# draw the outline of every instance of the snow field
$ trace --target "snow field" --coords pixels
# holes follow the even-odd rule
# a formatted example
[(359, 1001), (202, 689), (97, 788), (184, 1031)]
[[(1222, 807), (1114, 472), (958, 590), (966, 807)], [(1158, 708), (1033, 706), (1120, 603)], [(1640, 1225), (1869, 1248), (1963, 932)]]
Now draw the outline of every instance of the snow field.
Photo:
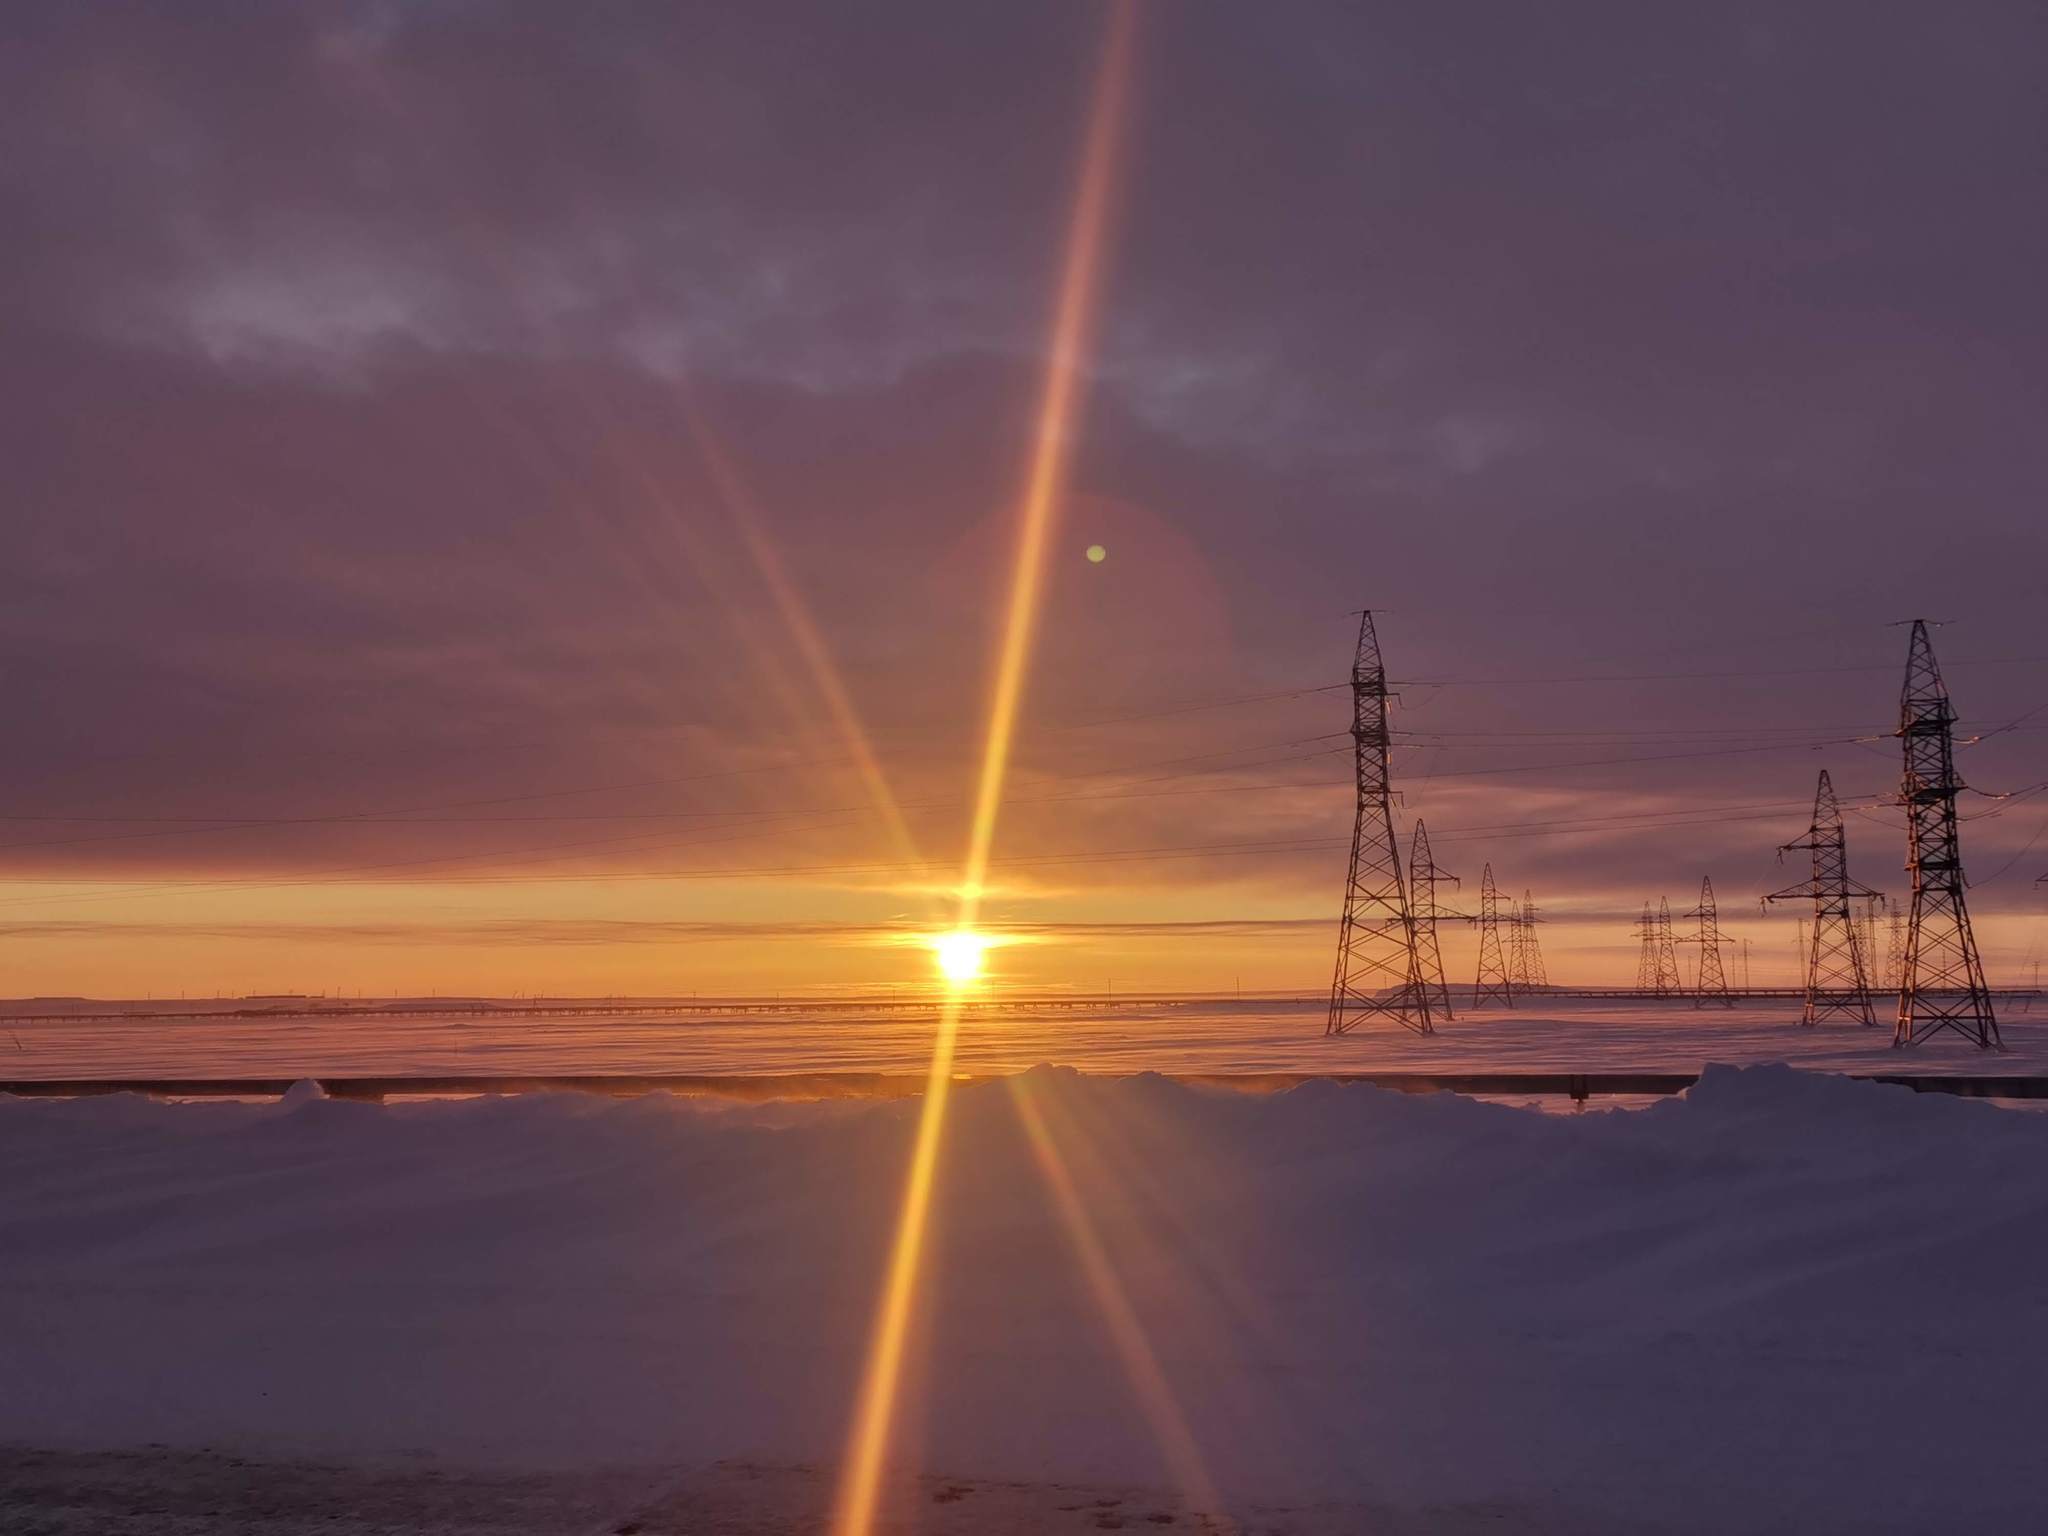
[[(897, 1447), (903, 1466), (955, 1476), (1141, 1485), (1246, 1499), (1348, 1500), (1396, 1512), (1486, 1506), (1530, 1529), (1688, 1532), (2030, 1528), (2048, 1499), (2038, 1433), (2048, 1401), (2048, 1118), (1770, 1067), (1713, 1070), (1691, 1094), (1638, 1111), (1559, 1115), (1321, 1082), (1265, 1096), (1047, 1069), (954, 1092)], [(918, 1103), (733, 1103), (540, 1095), (380, 1106), (299, 1097), (280, 1105), (0, 1100), (0, 1441), (60, 1448), (213, 1447), (273, 1456), (417, 1455), (528, 1470), (739, 1459), (827, 1466), (840, 1454)], [(1133, 1383), (1130, 1340), (1111, 1325), (1119, 1299), (1169, 1389), (1168, 1419)], [(1078, 1201), (1055, 1199), (1025, 1115), (1039, 1124)]]

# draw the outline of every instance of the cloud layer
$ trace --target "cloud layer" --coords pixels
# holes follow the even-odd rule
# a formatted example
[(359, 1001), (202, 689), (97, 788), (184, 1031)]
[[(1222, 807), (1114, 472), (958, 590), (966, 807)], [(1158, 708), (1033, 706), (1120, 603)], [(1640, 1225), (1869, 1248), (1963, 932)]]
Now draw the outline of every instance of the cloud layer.
[[(7, 918), (117, 897), (48, 881), (131, 881), (117, 919), (187, 922), (192, 901), (264, 903), (265, 882), (472, 880), (581, 912), (545, 874), (775, 869), (797, 920), (870, 923), (911, 912), (955, 857), (1099, 11), (1076, 1), (1029, 8), (390, 4), (27, 7), (0, 55), (10, 239), (0, 251), (0, 436), (16, 509), (0, 530), (0, 699), (26, 745), (4, 767), (6, 810), (30, 819), (6, 826)], [(1679, 17), (1612, 5), (1382, 7), (1147, 6), (1104, 317), (1004, 840), (1014, 921), (1306, 920), (1334, 902), (1348, 823), (1340, 693), (1226, 702), (1342, 681), (1353, 608), (1375, 605), (1403, 693), (1401, 774), (1451, 864), (1585, 914), (1586, 964), (1633, 964), (1607, 917), (1713, 872), (1733, 906), (1777, 881), (1770, 849), (1799, 830), (1816, 767), (1868, 800), (1897, 777), (1889, 742), (1903, 617), (1935, 616), (1963, 715), (1990, 728), (2045, 702), (2043, 349), (2042, 16), (2023, 7), (1734, 6)], [(2041, 812), (2020, 804), (1965, 829), (2003, 965), (2033, 952)], [(790, 626), (792, 594), (828, 645), (933, 872), (898, 868)], [(2002, 791), (2045, 778), (2035, 719), (1964, 754), (1972, 781)], [(1895, 890), (1899, 833), (1874, 805), (1853, 826), (1860, 875)], [(49, 937), (40, 955), (75, 979), (87, 941)]]

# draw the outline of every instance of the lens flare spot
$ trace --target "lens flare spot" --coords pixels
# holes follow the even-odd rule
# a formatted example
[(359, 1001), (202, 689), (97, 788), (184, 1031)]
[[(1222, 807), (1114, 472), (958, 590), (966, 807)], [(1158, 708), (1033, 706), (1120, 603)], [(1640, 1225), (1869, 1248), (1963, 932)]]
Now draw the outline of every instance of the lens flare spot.
[(1107, 548), (1099, 543), (1088, 546), (1085, 552), (1087, 560), (1092, 563), (1099, 564), (1107, 559)]
[(985, 956), (992, 941), (985, 935), (962, 928), (937, 935), (931, 942), (936, 964), (941, 974), (948, 982), (958, 986), (973, 982), (982, 974)]

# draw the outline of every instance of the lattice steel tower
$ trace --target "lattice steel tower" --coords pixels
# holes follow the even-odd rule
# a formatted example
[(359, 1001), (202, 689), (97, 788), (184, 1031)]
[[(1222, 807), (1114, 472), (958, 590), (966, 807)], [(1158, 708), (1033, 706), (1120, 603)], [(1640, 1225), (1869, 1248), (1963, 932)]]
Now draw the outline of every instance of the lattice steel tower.
[(1684, 987), (1677, 963), (1674, 938), (1671, 930), (1668, 900), (1661, 899), (1655, 911), (1646, 901), (1637, 929), (1642, 941), (1639, 957), (1637, 990), (1660, 997), (1675, 995), (1683, 991)]
[(1419, 818), (1412, 833), (1409, 867), (1409, 886), (1416, 937), (1417, 975), (1433, 1010), (1447, 1020), (1453, 1017), (1438, 937), (1439, 916), (1459, 916), (1438, 907), (1435, 887), (1445, 880), (1457, 886), (1461, 879), (1435, 864), (1425, 825)]
[(1658, 970), (1655, 921), (1649, 903), (1645, 900), (1640, 918), (1634, 930), (1640, 939), (1636, 991), (1649, 994), (1657, 990)]
[(1883, 983), (1884, 989), (1895, 993), (1902, 990), (1903, 984), (1906, 935), (1906, 914), (1894, 906), (1888, 915), (1885, 967)]
[(1868, 968), (1859, 929), (1852, 912), (1852, 900), (1873, 898), (1877, 893), (1850, 880), (1846, 870), (1846, 832), (1828, 771), (1820, 771), (1811, 823), (1804, 837), (1781, 846), (1779, 853), (1809, 849), (1812, 867), (1807, 881), (1766, 896), (1766, 901), (1811, 900), (1814, 918), (1806, 953), (1807, 977), (1801, 1024), (1810, 1026), (1827, 1015), (1846, 1014), (1873, 1025)]
[(1526, 990), (1547, 987), (1547, 975), (1536, 933), (1539, 915), (1531, 893), (1525, 889), (1524, 898), (1516, 914), (1516, 943), (1515, 984)]
[(1908, 869), (1913, 883), (1894, 1045), (1903, 1046), (1943, 1029), (1953, 1029), (1983, 1048), (2003, 1047), (1966, 907), (1955, 798), (1964, 785), (1954, 773), (1952, 729), (1955, 715), (1933, 653), (1924, 619), (1912, 622), (1898, 733), (1903, 743), (1904, 770), (1901, 799), (1908, 817)]
[(1657, 932), (1656, 943), (1660, 993), (1675, 994), (1683, 992), (1684, 984), (1678, 963), (1668, 899), (1660, 897), (1656, 920)]
[(1325, 1033), (1346, 1034), (1367, 1017), (1385, 1017), (1422, 1034), (1432, 1033), (1430, 996), (1420, 974), (1416, 926), (1409, 904), (1393, 826), (1387, 682), (1371, 612), (1363, 611), (1351, 679), (1357, 791), (1356, 815), (1338, 949)]
[(1478, 916), (1479, 940), (1478, 962), (1471, 1005), (1476, 1009), (1489, 1000), (1495, 1000), (1508, 1007), (1514, 1006), (1514, 990), (1507, 959), (1503, 951), (1499, 928), (1499, 901), (1490, 862), (1483, 867)]
[(1683, 915), (1696, 919), (1696, 933), (1684, 941), (1700, 945), (1700, 957), (1695, 1007), (1713, 1003), (1733, 1008), (1734, 1001), (1727, 982), (1721, 947), (1733, 941), (1720, 934), (1715, 898), (1710, 877), (1703, 877), (1698, 905)]

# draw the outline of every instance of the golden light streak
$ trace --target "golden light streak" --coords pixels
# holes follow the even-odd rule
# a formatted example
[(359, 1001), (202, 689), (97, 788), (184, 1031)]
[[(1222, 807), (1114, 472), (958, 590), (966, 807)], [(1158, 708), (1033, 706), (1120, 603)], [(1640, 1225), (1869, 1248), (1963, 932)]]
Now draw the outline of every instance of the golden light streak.
[[(1087, 1161), (1081, 1171), (1098, 1179), (1113, 1175), (1124, 1198), (1150, 1210), (1171, 1208), (1169, 1184), (1221, 1184), (1231, 1175), (1202, 1139), (1177, 1132), (1169, 1122), (1135, 1114), (1101, 1124), (1098, 1138), (1077, 1148)], [(1178, 1267), (1208, 1287), (1229, 1316), (1217, 1325), (1256, 1342), (1278, 1349), (1282, 1338), (1269, 1299), (1245, 1281), (1236, 1247), (1208, 1230), (1180, 1230), (1173, 1237)], [(1075, 1137), (1066, 1138), (1070, 1159), (1077, 1150)]]
[(839, 1491), (832, 1529), (841, 1536), (867, 1536), (872, 1529), (881, 1474), (893, 1425), (903, 1350), (913, 1303), (952, 1070), (962, 996), (959, 988), (949, 988), (940, 1012), (913, 1153), (862, 1384), (855, 1409), (854, 1428)]
[[(620, 445), (620, 433), (592, 387), (572, 370), (556, 369), (549, 375), (558, 394), (566, 397), (622, 480), (635, 485), (666, 515), (666, 528), (701, 578), (700, 587), (740, 635), (769, 688), (798, 723), (809, 716), (773, 653), (756, 635), (719, 577), (709, 550), (675, 506), (656, 472)], [(457, 372), (457, 387), (466, 387), (471, 407), (491, 425), (496, 442), (540, 467), (537, 478), (553, 479), (566, 504), (591, 525), (601, 527), (598, 498), (575, 493), (574, 464), (565, 451), (560, 465), (543, 465), (538, 447), (554, 441), (555, 433), (533, 431), (500, 407), (489, 405), (467, 374)], [(479, 261), (500, 271), (506, 291), (517, 291), (522, 277), (506, 255), (507, 247), (464, 184), (450, 194), (457, 223)], [(605, 539), (593, 537), (588, 546), (609, 555), (620, 576), (641, 588), (653, 611), (664, 614), (676, 606), (675, 579), (648, 567), (660, 559), (661, 546), (623, 553)], [(376, 71), (370, 54), (351, 54), (347, 78), (410, 129), (415, 143), (427, 140), (422, 113), (400, 93), (389, 73)], [(559, 325), (544, 315), (527, 318), (551, 352), (572, 352), (559, 335)], [(587, 660), (605, 660), (575, 629), (558, 629), (552, 637), (555, 643), (577, 648)], [(652, 683), (634, 678), (633, 683), (651, 704), (662, 700)], [(638, 529), (605, 528), (605, 532), (638, 533)], [(609, 669), (616, 682), (623, 674)]]
[(685, 397), (681, 405), (695, 444), (746, 547), (826, 705), (839, 737), (853, 758), (861, 783), (902, 858), (922, 870), (926, 864), (876, 757), (844, 679), (808, 607), (764, 527), (745, 484), (695, 404)]
[[(979, 886), (989, 858), (1040, 601), (1047, 539), (1070, 462), (1069, 449), (1084, 350), (1093, 331), (1103, 230), (1114, 169), (1135, 16), (1135, 0), (1118, 0), (1111, 13), (1064, 260), (1064, 276), (1052, 332), (1037, 434), (1024, 496), (1012, 589), (1003, 634), (964, 882), (970, 889)], [(962, 924), (972, 923), (972, 910), (963, 913)]]
[[(747, 490), (687, 393), (682, 402), (686, 421), (719, 493), (816, 684), (869, 797), (904, 861), (920, 867), (925, 863), (883, 775), (841, 677), (806, 607), (762, 528)], [(701, 578), (700, 587), (742, 639), (768, 685), (794, 721), (806, 724), (811, 714), (771, 648), (758, 633), (719, 575), (713, 551), (675, 504), (658, 473), (620, 445), (620, 434), (588, 384), (577, 384), (572, 370), (555, 371), (572, 382), (561, 386), (619, 470), (665, 514), (665, 527)], [(345, 55), (347, 80), (414, 129), (422, 123), (420, 111), (400, 94), (393, 76), (376, 68), (375, 55), (352, 50)], [(460, 223), (479, 259), (503, 272), (507, 291), (518, 288), (520, 277), (474, 198), (460, 191), (455, 198)], [(658, 611), (675, 603), (673, 584), (630, 555), (615, 561), (622, 575), (640, 586)], [(514, 451), (535, 458), (535, 445), (549, 441), (550, 434), (529, 432), (514, 422), (496, 435)], [(554, 349), (573, 350), (560, 344), (555, 321), (540, 315), (529, 320)], [(587, 658), (597, 655), (573, 630), (556, 635), (557, 644), (580, 645)], [(592, 502), (572, 496), (567, 503), (594, 523)], [(472, 401), (483, 415), (481, 392), (471, 389)], [(592, 546), (616, 554), (605, 540), (591, 540)], [(651, 701), (659, 697), (647, 683), (639, 684)]]
[[(1034, 450), (1022, 502), (1018, 545), (955, 928), (971, 929), (978, 914), (1039, 604), (1048, 530), (1064, 480), (1082, 355), (1094, 318), (1101, 247), (1135, 20), (1135, 0), (1116, 0), (1109, 13), (1067, 239)], [(903, 1347), (916, 1290), (961, 1012), (962, 990), (952, 986), (940, 1011), (915, 1145), (860, 1394), (833, 1522), (838, 1536), (868, 1536), (873, 1526), (880, 1480), (894, 1422)]]
[(1078, 1188), (1069, 1165), (1032, 1096), (1033, 1088), (1024, 1078), (1006, 1080), (1035, 1159), (1047, 1183), (1110, 1338), (1177, 1486), (1199, 1511), (1215, 1511), (1219, 1501), (1193, 1435), (1137, 1311), (1120, 1278)]

